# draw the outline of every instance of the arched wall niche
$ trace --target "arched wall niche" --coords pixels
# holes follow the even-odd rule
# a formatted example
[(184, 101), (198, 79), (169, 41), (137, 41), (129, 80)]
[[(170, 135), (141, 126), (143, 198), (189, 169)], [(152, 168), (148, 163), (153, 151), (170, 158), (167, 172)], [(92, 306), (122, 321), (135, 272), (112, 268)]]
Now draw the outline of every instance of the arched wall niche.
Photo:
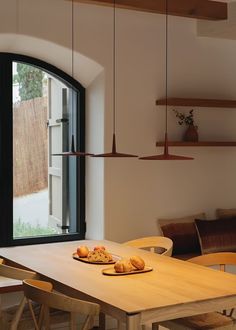
[(0, 51), (3, 52), (16, 53), (31, 56), (44, 61), (53, 65), (66, 72), (67, 74), (72, 75), (72, 69), (74, 70), (74, 78), (80, 82), (86, 89), (98, 75), (103, 71), (103, 67), (92, 59), (80, 53), (74, 51), (73, 55), (74, 59), (73, 68), (72, 67), (72, 49), (64, 47), (58, 44), (45, 40), (37, 38), (24, 35), (14, 34), (0, 34)]

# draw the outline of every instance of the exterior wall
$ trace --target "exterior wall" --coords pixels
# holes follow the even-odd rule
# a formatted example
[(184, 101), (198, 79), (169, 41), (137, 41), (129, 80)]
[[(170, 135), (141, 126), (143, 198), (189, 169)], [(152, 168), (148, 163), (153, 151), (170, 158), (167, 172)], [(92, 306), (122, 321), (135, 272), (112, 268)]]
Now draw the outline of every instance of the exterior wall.
[[(156, 221), (158, 217), (180, 216), (205, 211), (209, 217), (214, 217), (215, 207), (235, 207), (236, 179), (235, 173), (236, 153), (235, 148), (171, 148), (172, 153), (195, 156), (195, 160), (190, 162), (150, 162), (131, 159), (89, 159), (87, 166), (87, 221), (90, 227), (88, 234), (89, 238), (104, 238), (122, 242), (136, 237), (158, 234)], [(165, 96), (165, 16), (117, 9), (117, 47), (116, 51), (117, 85), (117, 143), (118, 151), (144, 155), (160, 153), (162, 148), (156, 148), (155, 143), (157, 139), (163, 139), (164, 131), (164, 108), (155, 106), (155, 100)], [(75, 4), (75, 76), (87, 89), (87, 131), (88, 151), (98, 153), (111, 148), (112, 126), (112, 17), (112, 9), (84, 4)], [(235, 98), (236, 41), (198, 37), (196, 30), (196, 21), (184, 18), (170, 17), (169, 24), (168, 83), (168, 95), (182, 97)], [(21, 0), (18, 16), (16, 10), (16, 0), (1, 1), (0, 38), (0, 51), (18, 52), (37, 57), (59, 67), (71, 74), (71, 3), (63, 0)], [(235, 124), (236, 118), (236, 110), (208, 109), (195, 109), (197, 123), (201, 140), (234, 140), (236, 136)], [(184, 129), (178, 126), (170, 107), (169, 116), (169, 136), (176, 139), (181, 138)], [(96, 94), (98, 104), (93, 98), (94, 92), (101, 94)]]

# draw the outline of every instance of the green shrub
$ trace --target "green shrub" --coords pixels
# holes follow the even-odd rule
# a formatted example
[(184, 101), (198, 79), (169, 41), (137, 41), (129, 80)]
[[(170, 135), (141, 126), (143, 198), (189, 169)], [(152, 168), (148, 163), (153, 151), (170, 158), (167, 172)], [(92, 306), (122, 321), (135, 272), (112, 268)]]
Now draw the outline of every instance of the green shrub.
[(34, 226), (27, 222), (22, 222), (20, 218), (14, 223), (13, 237), (27, 237), (32, 236), (30, 237), (39, 236), (51, 235), (56, 234), (56, 230), (52, 228), (48, 227), (45, 227), (41, 226), (38, 224), (35, 226)]

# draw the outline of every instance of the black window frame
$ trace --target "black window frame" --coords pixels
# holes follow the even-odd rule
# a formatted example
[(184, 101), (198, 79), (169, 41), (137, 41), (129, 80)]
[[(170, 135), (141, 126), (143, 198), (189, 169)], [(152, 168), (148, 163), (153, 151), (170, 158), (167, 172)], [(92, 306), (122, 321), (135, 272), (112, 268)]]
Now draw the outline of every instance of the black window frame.
[(78, 134), (76, 134), (76, 144), (79, 150), (85, 151), (85, 88), (71, 76), (59, 69), (53, 65), (38, 59), (32, 57), (19, 54), (0, 52), (0, 143), (0, 208), (1, 212), (0, 221), (0, 246), (11, 246), (57, 242), (84, 239), (86, 230), (85, 213), (85, 157), (76, 157), (77, 167), (77, 196), (76, 200), (77, 204), (77, 217), (76, 221), (77, 231), (76, 233), (61, 234), (57, 235), (20, 238), (13, 238), (13, 118), (12, 114), (13, 108), (12, 95), (13, 91), (12, 84), (12, 72), (13, 62), (19, 62), (37, 67), (53, 76), (77, 93), (77, 122)]

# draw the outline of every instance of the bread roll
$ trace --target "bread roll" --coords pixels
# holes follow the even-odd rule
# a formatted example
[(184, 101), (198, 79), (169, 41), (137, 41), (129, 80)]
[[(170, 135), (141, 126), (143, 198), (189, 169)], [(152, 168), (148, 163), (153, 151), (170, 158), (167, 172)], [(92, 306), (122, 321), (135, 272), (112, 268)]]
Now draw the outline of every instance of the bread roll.
[(130, 259), (131, 264), (137, 269), (139, 270), (143, 270), (145, 266), (145, 262), (144, 261), (141, 257), (137, 256), (132, 256)]
[(114, 268), (117, 273), (121, 273), (128, 272), (132, 271), (133, 269), (132, 265), (130, 261), (125, 259), (124, 259), (117, 261), (114, 266)]

